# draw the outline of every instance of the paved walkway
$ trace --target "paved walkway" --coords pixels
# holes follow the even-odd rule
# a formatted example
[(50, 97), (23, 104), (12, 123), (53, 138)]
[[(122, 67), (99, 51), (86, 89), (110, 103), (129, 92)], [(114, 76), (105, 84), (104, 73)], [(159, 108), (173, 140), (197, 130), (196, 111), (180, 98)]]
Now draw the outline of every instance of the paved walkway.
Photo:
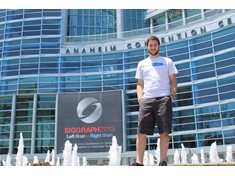
[[(168, 166), (235, 166), (235, 162), (222, 162), (220, 163), (195, 163), (181, 164), (168, 164)], [(156, 165), (144, 165), (147, 166), (158, 166)]]

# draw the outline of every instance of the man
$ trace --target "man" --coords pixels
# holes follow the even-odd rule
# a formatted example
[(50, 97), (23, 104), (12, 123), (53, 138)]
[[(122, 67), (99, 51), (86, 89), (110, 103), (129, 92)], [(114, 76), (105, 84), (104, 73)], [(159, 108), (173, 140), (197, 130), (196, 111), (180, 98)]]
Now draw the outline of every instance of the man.
[(160, 43), (159, 39), (155, 36), (151, 36), (146, 40), (146, 45), (149, 53), (149, 57), (139, 62), (137, 67), (136, 74), (135, 78), (138, 79), (137, 86), (137, 96), (139, 104), (139, 108), (138, 127), (136, 145), (136, 162), (131, 165), (134, 166), (143, 166), (143, 160), (144, 154), (146, 147), (146, 135), (154, 135), (154, 130), (155, 124), (156, 122), (159, 130), (160, 138), (160, 161), (159, 166), (167, 166), (166, 158), (169, 145), (169, 135), (172, 131), (172, 102), (175, 97), (177, 89), (177, 84), (176, 75), (178, 71), (171, 59), (166, 57), (162, 57), (159, 55)]

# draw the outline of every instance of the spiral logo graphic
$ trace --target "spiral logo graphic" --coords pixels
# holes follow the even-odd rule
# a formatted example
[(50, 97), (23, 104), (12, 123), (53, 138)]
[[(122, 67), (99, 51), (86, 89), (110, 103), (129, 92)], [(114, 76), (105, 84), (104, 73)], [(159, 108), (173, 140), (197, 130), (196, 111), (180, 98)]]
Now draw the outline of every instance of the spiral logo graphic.
[[(83, 121), (85, 123), (93, 123), (98, 120), (101, 116), (102, 112), (102, 107), (100, 103), (99, 103), (97, 99), (91, 97), (87, 97), (89, 98), (86, 98), (79, 102), (79, 104), (77, 106), (77, 114), (81, 121)], [(89, 114), (83, 114), (84, 110), (89, 107), (91, 107), (92, 106), (96, 106), (95, 110)]]

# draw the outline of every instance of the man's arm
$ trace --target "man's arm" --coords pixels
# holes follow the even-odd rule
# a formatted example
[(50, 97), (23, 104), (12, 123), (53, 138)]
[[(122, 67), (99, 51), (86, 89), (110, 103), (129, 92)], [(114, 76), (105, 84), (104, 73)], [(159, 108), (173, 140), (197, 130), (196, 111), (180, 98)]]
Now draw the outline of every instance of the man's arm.
[(175, 97), (177, 90), (177, 85), (176, 74), (173, 74), (169, 76), (170, 82), (170, 92), (172, 100), (173, 101)]
[(143, 96), (143, 95), (144, 81), (142, 79), (138, 79), (136, 90), (137, 90), (137, 93), (138, 103), (139, 101)]

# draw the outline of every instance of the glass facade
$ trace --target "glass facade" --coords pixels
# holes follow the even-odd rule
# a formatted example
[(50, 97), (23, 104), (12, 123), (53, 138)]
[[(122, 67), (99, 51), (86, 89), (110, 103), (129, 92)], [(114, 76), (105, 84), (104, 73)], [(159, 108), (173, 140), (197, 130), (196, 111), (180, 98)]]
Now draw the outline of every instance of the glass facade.
[[(137, 101), (135, 72), (138, 62), (147, 56), (148, 52), (144, 47), (121, 51), (71, 55), (64, 55), (60, 53), (62, 47), (63, 30), (67, 29), (67, 36), (88, 35), (110, 33), (116, 33), (116, 9), (87, 9), (71, 10), (49, 9), (21, 9), (17, 10), (0, 10), (0, 123), (0, 156), (9, 153), (16, 154), (20, 131), (24, 135), (25, 154), (42, 154), (55, 148), (56, 143), (57, 95), (66, 92), (93, 92), (119, 90), (125, 91), (126, 129), (126, 152), (135, 151), (139, 106)], [(176, 98), (173, 103), (174, 113), (173, 132), (170, 138), (170, 149), (181, 149), (181, 143), (190, 148), (209, 147), (215, 140), (218, 145), (224, 145), (235, 144), (235, 77), (234, 73), (235, 63), (235, 30), (234, 23), (221, 28), (188, 38), (161, 44), (160, 55), (169, 57), (174, 61), (179, 72), (177, 76), (178, 88)], [(126, 10), (124, 12), (124, 31), (147, 27), (143, 17), (147, 10)], [(157, 125), (154, 136), (148, 136), (147, 149), (156, 150), (157, 139), (159, 138)], [(196, 9), (186, 10), (187, 18), (200, 13)], [(67, 10), (67, 26), (63, 26), (63, 14)], [(159, 23), (165, 22), (162, 13), (154, 22)]]
[[(68, 10), (68, 22), (67, 31), (68, 31), (67, 35), (70, 36), (94, 35), (101, 34), (116, 33), (117, 31), (117, 14), (116, 9), (70, 9), (72, 10)], [(147, 27), (145, 23), (145, 19), (147, 10), (141, 9), (124, 9), (123, 12), (124, 30), (124, 31), (128, 31), (137, 29), (141, 29)]]
[(115, 33), (116, 31), (116, 10), (114, 9), (75, 9), (71, 10), (68, 10), (68, 36), (79, 35), (89, 35), (100, 34)]

